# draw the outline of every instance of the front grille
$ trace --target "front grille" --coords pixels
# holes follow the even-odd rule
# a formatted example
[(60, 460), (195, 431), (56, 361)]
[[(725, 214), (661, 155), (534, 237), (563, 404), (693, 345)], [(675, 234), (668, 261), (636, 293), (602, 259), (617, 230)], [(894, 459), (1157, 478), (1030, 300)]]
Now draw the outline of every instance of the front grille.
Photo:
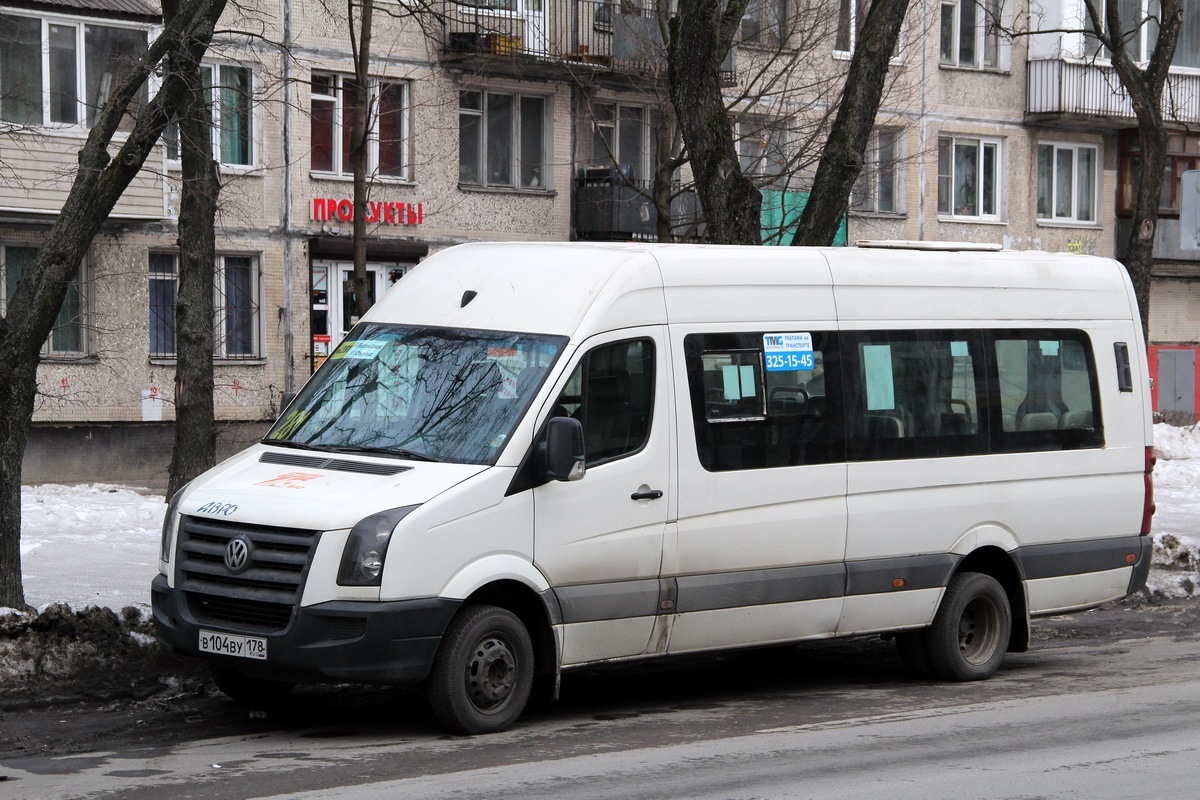
[[(251, 525), (184, 516), (180, 523), (177, 583), (186, 594), (189, 610), (198, 621), (261, 633), (277, 632), (286, 628), (299, 601), (308, 567), (319, 536), (319, 531)], [(234, 538), (243, 538), (249, 542), (250, 555), (247, 567), (239, 573), (231, 572), (224, 562), (225, 548)]]

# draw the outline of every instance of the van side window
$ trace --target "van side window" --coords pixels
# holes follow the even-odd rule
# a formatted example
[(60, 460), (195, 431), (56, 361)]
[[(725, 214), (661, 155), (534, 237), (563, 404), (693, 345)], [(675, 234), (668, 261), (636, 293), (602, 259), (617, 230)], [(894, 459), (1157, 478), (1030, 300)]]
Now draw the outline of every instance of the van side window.
[[(827, 400), (826, 369), (837, 375), (836, 334), (820, 332), (774, 332), (694, 334), (684, 337), (685, 353), (698, 457), (705, 469), (713, 472), (826, 463), (843, 460), (839, 403)], [(781, 337), (775, 346), (773, 336)]]
[(996, 373), (998, 419), (994, 424), (998, 431), (999, 451), (1062, 449), (1102, 446), (1104, 442), (1099, 410), (1098, 386), (1090, 341), (1083, 331), (1046, 331), (1004, 331), (991, 333)]
[(586, 354), (570, 377), (555, 409), (555, 415), (569, 415), (581, 422), (584, 428), (586, 463), (588, 467), (638, 451), (643, 447), (649, 434), (654, 394), (654, 344), (648, 340), (640, 339), (601, 346)]
[(976, 331), (886, 331), (844, 334), (848, 428), (848, 459), (864, 460), (977, 454), (987, 452), (987, 433), (981, 424), (981, 402), (984, 386), (982, 336)]

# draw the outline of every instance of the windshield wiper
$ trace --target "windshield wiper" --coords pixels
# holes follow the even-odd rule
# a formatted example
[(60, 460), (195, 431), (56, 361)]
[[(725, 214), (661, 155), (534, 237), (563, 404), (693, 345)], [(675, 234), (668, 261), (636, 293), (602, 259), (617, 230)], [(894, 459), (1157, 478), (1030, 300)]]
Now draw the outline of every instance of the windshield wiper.
[(401, 458), (412, 460), (428, 462), (442, 462), (442, 459), (427, 454), (401, 448), (372, 447), (364, 446), (343, 446), (322, 448), (341, 453), (362, 453)]
[(330, 452), (336, 449), (332, 448), (313, 445), (286, 439), (268, 438), (263, 438), (262, 443), (281, 447), (323, 452)]

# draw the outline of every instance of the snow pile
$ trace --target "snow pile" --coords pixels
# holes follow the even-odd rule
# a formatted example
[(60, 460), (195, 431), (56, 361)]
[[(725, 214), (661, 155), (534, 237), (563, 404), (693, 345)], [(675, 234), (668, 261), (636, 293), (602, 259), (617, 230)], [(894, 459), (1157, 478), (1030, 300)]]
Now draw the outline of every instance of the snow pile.
[(1155, 452), (1158, 460), (1154, 472), (1155, 497), (1157, 509), (1153, 522), (1155, 549), (1148, 590), (1151, 597), (1182, 598), (1200, 595), (1200, 429), (1196, 425), (1185, 427), (1158, 424), (1154, 426)]

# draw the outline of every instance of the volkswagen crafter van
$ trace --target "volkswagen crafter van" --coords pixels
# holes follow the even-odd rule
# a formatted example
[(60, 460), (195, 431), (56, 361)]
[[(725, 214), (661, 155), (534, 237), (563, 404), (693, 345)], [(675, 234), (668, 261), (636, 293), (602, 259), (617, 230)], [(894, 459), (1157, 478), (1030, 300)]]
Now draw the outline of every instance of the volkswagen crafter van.
[(261, 700), (302, 681), (425, 682), (437, 718), (457, 733), (498, 732), (514, 723), (534, 690), (554, 696), (562, 670), (604, 662), (874, 633), (893, 637), (908, 668), (955, 682), (987, 678), (1007, 653), (1028, 648), (1031, 618), (1094, 607), (1142, 588), (1151, 562), (1152, 434), (1145, 348), (1132, 286), (1118, 262), (1085, 256), (898, 244), (831, 249), (708, 246), (510, 243), (458, 245), (430, 257), (391, 289), (339, 345), (259, 443), (195, 479), (170, 501), (152, 596), (158, 638), (172, 650), (210, 661), (219, 686), (233, 697)]

